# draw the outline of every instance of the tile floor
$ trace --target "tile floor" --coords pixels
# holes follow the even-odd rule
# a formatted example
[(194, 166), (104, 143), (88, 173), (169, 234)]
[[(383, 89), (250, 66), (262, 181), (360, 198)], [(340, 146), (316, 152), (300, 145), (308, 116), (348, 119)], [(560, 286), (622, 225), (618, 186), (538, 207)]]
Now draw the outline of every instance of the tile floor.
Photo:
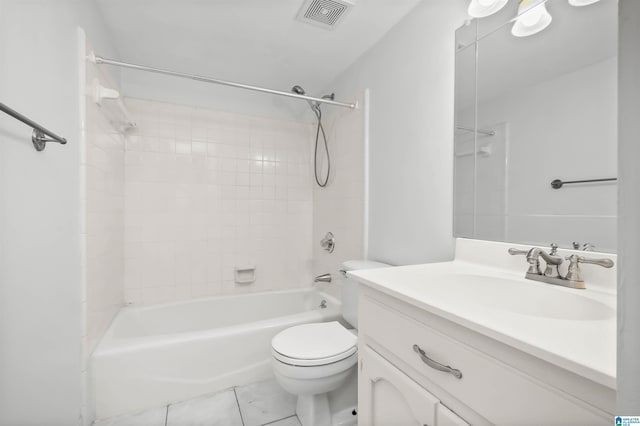
[(274, 426), (301, 426), (295, 412), (296, 398), (282, 389), (275, 380), (268, 380), (226, 390), (213, 394), (129, 415), (94, 422), (94, 426), (261, 426), (265, 425)]

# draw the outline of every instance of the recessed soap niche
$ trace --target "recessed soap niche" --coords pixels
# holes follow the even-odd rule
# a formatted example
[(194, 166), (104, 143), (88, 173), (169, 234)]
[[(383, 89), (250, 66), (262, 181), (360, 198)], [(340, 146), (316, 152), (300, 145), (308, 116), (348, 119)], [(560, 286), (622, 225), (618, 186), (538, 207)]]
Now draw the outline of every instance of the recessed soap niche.
[(256, 280), (256, 266), (244, 266), (240, 267), (234, 267), (235, 274), (234, 275), (236, 284), (253, 284)]

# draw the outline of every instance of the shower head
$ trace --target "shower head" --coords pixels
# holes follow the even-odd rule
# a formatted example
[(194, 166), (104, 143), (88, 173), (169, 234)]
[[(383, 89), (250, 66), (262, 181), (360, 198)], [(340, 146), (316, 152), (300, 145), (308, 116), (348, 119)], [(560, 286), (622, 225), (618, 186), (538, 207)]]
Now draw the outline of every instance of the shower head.
[(306, 92), (305, 91), (301, 86), (297, 85), (296, 85), (292, 87), (291, 91), (299, 95), (305, 95)]
[[(298, 85), (294, 85), (291, 90), (291, 92), (296, 94), (299, 95), (306, 95), (305, 91), (302, 87)], [(333, 100), (335, 99), (335, 95), (336, 94), (332, 93), (330, 94), (324, 95), (323, 94), (322, 99)], [(314, 109), (314, 106), (318, 106), (318, 103), (314, 101), (314, 102), (309, 101), (309, 103)]]
[[(317, 102), (308, 100), (307, 101), (312, 110), (317, 117), (319, 113), (319, 106)], [(298, 85), (294, 85), (291, 90), (294, 93), (298, 95), (304, 95), (306, 94), (305, 90), (302, 87)]]

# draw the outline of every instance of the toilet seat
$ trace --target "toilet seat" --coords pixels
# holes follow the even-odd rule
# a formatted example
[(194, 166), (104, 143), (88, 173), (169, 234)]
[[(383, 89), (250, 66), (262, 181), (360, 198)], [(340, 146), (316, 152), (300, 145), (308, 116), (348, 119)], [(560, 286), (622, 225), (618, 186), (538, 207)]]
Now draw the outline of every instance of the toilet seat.
[(345, 359), (357, 352), (357, 337), (339, 323), (335, 321), (324, 323), (304, 324), (286, 329), (275, 336), (272, 341), (272, 353), (275, 359), (287, 364), (297, 366), (317, 366), (331, 364)]

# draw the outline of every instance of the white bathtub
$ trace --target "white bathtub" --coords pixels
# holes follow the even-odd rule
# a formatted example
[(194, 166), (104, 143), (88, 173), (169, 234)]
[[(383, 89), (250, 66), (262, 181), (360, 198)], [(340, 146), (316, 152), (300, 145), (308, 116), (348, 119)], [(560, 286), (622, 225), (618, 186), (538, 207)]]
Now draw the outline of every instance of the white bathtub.
[[(92, 374), (96, 413), (96, 417), (100, 419), (188, 399), (200, 395), (272, 377), (270, 341), (279, 331), (297, 324), (340, 320), (340, 300), (314, 289), (301, 289), (205, 299), (148, 307), (125, 307), (119, 313), (92, 355)], [(321, 300), (326, 300), (326, 308), (320, 308)]]

